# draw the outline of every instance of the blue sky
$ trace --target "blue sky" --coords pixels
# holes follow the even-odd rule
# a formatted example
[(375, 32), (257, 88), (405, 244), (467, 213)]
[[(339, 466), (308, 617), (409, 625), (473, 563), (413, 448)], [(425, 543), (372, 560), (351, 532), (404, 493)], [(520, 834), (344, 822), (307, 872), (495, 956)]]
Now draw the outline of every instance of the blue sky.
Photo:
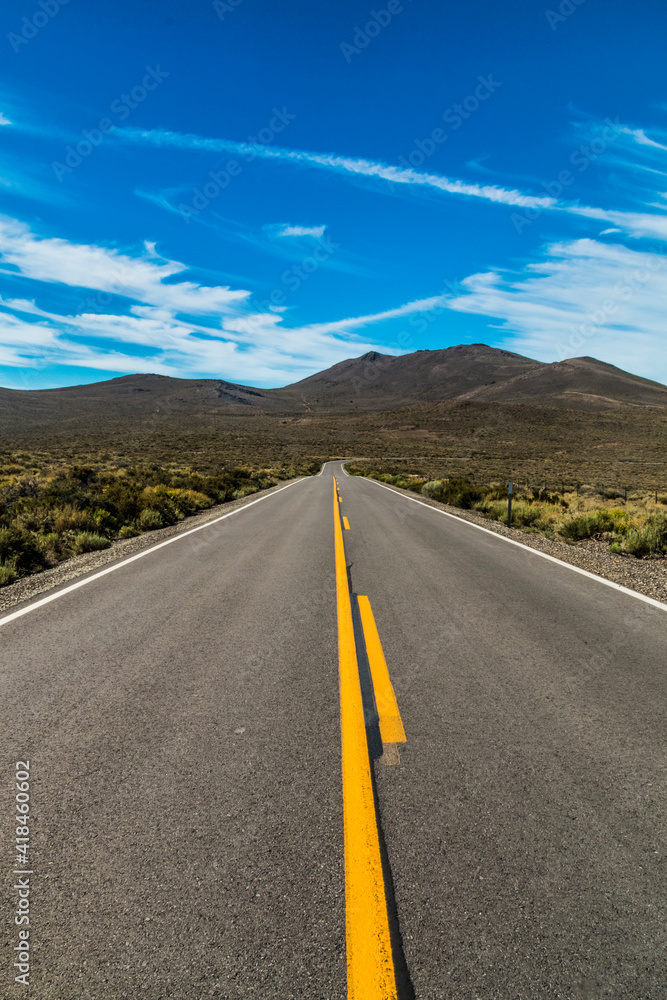
[(0, 314), (0, 385), (24, 389), (78, 384), (135, 372), (215, 378), (263, 386), (282, 385), (372, 349), (394, 354), (480, 341), (550, 362), (586, 354), (667, 383), (667, 86), (663, 72), (667, 9), (661, 0), (646, 0), (639, 10), (617, 0), (516, 0), (511, 4), (474, 0), (454, 6), (429, 0), (343, 0), (317, 5), (310, 0), (141, 0), (20, 0), (0, 12)]

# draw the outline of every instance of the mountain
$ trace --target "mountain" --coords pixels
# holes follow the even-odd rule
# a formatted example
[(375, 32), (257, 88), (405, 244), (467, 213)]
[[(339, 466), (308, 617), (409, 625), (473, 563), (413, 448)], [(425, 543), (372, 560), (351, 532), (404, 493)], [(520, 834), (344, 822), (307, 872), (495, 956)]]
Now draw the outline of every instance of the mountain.
[(618, 408), (624, 405), (643, 406), (663, 406), (667, 404), (667, 386), (629, 373), (614, 366), (589, 357), (580, 357), (556, 363), (539, 365), (506, 381), (479, 387), (459, 397), (484, 402), (539, 404), (558, 408), (597, 410)]
[(102, 429), (106, 421), (126, 418), (143, 419), (154, 414), (184, 416), (213, 414), (219, 412), (244, 412), (250, 409), (271, 410), (284, 407), (274, 390), (263, 390), (212, 379), (179, 379), (153, 374), (135, 374), (88, 385), (42, 390), (20, 390), (0, 389), (0, 433), (15, 433), (46, 425), (63, 427), (87, 424), (92, 431)]
[(453, 399), (497, 382), (505, 382), (543, 367), (540, 363), (515, 354), (481, 345), (462, 345), (439, 350), (423, 350), (397, 357), (370, 352), (359, 358), (343, 361), (326, 370), (286, 387), (281, 393), (312, 408), (349, 410), (390, 409), (422, 402)]
[(144, 420), (157, 416), (188, 420), (226, 415), (239, 416), (257, 414), (307, 418), (307, 414), (388, 411), (421, 403), (449, 401), (512, 404), (590, 411), (667, 405), (667, 387), (586, 356), (548, 364), (484, 345), (461, 345), (440, 350), (423, 350), (397, 357), (371, 352), (359, 358), (343, 361), (320, 373), (279, 389), (260, 389), (216, 379), (179, 379), (147, 374), (130, 375), (88, 385), (46, 390), (0, 390), (0, 434), (13, 435), (45, 428), (64, 434), (69, 430), (103, 431), (110, 422)]

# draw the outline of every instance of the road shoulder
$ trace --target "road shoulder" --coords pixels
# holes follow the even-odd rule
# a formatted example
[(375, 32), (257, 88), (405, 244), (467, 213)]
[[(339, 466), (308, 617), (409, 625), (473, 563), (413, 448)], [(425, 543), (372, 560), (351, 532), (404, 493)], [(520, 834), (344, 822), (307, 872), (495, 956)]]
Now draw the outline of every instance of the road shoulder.
[(108, 549), (74, 556), (51, 568), (22, 578), (10, 585), (0, 589), (0, 613), (8, 611), (49, 591), (71, 582), (121, 559), (125, 559), (167, 540), (245, 506), (259, 499), (307, 477), (296, 478), (279, 482), (276, 486), (253, 493), (243, 498), (216, 505), (173, 525), (141, 534), (131, 538), (115, 540)]
[(412, 491), (383, 483), (381, 485), (413, 500), (418, 499), (420, 503), (439, 509), (463, 521), (467, 521), (566, 563), (654, 599), (667, 603), (667, 559), (639, 559), (629, 556), (619, 556), (611, 553), (605, 543), (589, 542), (572, 545), (516, 528), (508, 528), (505, 524), (485, 518), (477, 512), (458, 508), (425, 497), (415, 495)]

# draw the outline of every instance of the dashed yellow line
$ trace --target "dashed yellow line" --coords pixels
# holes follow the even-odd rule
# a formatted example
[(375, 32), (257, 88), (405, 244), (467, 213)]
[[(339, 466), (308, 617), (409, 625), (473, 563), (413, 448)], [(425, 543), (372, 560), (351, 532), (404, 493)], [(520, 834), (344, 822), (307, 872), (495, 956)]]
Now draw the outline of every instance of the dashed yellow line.
[(384, 879), (364, 717), (342, 531), (334, 480), (333, 500), (338, 628), (345, 861), (346, 928), (348, 1000), (398, 1000), (391, 944)]
[(344, 529), (349, 530), (350, 530), (350, 527), (349, 522), (347, 517), (343, 516), (343, 521)]
[(359, 596), (358, 600), (366, 647), (371, 673), (379, 719), (379, 727), (383, 744), (392, 744), (406, 742), (406, 737), (398, 706), (369, 599), (367, 596)]

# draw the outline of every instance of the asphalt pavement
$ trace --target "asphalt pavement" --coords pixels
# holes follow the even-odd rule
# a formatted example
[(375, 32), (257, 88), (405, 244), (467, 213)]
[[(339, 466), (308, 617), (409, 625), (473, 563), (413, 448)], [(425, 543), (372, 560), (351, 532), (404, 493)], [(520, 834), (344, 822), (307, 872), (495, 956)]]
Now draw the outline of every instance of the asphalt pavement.
[[(369, 481), (345, 475), (340, 463), (329, 463), (322, 472), (10, 620), (0, 620), (0, 728), (4, 826), (3, 939), (0, 997), (32, 1000), (258, 998), (345, 1000), (350, 963), (341, 774), (339, 639), (332, 511), (332, 474), (339, 482), (344, 542), (395, 965), (396, 996), (404, 1000), (536, 1000), (558, 998), (661, 1000), (667, 996), (666, 776), (667, 612)], [(14, 842), (15, 764), (30, 760), (30, 986), (13, 983), (18, 930)], [(358, 596), (369, 598), (406, 740), (382, 746)], [(386, 1000), (380, 991), (361, 1000)]]

